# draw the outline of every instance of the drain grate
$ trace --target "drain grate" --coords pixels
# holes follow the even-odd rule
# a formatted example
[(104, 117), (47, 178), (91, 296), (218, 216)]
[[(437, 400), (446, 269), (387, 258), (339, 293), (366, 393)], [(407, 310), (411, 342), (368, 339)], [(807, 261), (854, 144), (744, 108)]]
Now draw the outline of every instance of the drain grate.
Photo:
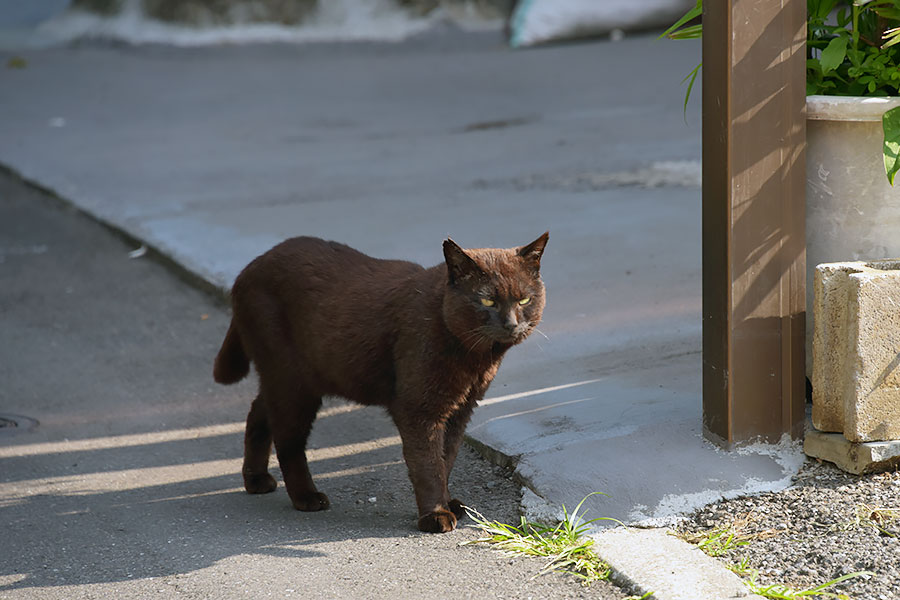
[(24, 432), (32, 430), (38, 425), (38, 421), (34, 419), (20, 415), (0, 414), (0, 435), (10, 435), (20, 432)]

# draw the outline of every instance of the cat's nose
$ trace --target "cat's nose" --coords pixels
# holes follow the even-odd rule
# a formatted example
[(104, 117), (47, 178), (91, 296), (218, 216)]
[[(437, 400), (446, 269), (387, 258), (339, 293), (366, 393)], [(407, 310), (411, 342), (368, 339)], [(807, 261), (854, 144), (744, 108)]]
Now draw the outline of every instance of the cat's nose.
[(515, 331), (518, 326), (518, 320), (514, 314), (510, 313), (506, 317), (503, 324), (504, 328), (510, 332)]

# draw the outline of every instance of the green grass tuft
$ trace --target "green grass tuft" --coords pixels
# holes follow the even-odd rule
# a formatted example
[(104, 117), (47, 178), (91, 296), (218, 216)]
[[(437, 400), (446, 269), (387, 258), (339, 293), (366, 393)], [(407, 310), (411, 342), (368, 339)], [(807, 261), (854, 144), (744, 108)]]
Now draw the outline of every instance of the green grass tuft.
[(841, 523), (831, 528), (833, 531), (838, 530), (842, 531), (862, 527), (873, 527), (883, 535), (890, 537), (896, 538), (897, 534), (887, 529), (886, 526), (900, 520), (900, 509), (880, 507), (864, 504), (860, 504), (855, 507), (854, 518), (846, 522)]
[(609, 578), (610, 571), (608, 565), (591, 549), (595, 540), (584, 536), (595, 522), (609, 519), (601, 517), (585, 521), (578, 513), (586, 499), (597, 492), (584, 497), (570, 516), (563, 505), (564, 519), (554, 527), (530, 522), (521, 516), (519, 527), (489, 520), (472, 508), (465, 507), (468, 514), (486, 536), (462, 543), (464, 545), (482, 543), (493, 544), (496, 549), (505, 553), (541, 557), (549, 559), (536, 576), (551, 572), (566, 572), (580, 578), (585, 585)]
[[(759, 571), (749, 567), (747, 559), (743, 558), (739, 564), (724, 564), (733, 572), (740, 576), (751, 593), (773, 600), (794, 600), (804, 598), (843, 600), (849, 600), (849, 595), (828, 591), (831, 587), (852, 578), (875, 574), (868, 571), (861, 571), (844, 575), (821, 584), (805, 589), (795, 589), (783, 584), (776, 584), (764, 586), (757, 583)], [(677, 534), (681, 539), (697, 546), (707, 554), (713, 557), (721, 557), (737, 547), (747, 545), (754, 541), (771, 537), (778, 534), (772, 530), (750, 531), (755, 518), (751, 512), (725, 526), (694, 534), (684, 533)], [(874, 509), (865, 506), (866, 510), (857, 510), (856, 520), (843, 526), (873, 525), (877, 527), (877, 522), (885, 522), (891, 516), (882, 509)]]
[(719, 527), (706, 532), (692, 535), (681, 535), (680, 537), (686, 541), (695, 545), (711, 557), (720, 557), (737, 547), (747, 545), (750, 541), (734, 530), (734, 527)]
[(795, 600), (801, 598), (809, 598), (843, 600), (850, 600), (850, 596), (845, 594), (825, 591), (829, 588), (851, 578), (875, 575), (869, 571), (860, 571), (844, 575), (816, 586), (800, 590), (794, 589), (782, 584), (775, 584), (767, 586), (763, 586), (757, 583), (758, 571), (747, 566), (746, 558), (737, 565), (732, 565), (727, 568), (742, 577), (742, 581), (747, 585), (751, 593), (773, 600)]

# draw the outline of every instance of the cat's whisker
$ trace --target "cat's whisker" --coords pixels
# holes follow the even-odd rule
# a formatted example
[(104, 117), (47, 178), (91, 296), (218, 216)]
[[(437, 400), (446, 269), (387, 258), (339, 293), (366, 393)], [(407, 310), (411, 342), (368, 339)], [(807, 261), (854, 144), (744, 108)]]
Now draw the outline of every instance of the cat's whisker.
[(469, 354), (484, 342), (488, 341), (487, 337), (480, 333), (478, 333), (475, 342), (469, 349)]
[(484, 334), (485, 326), (480, 326), (475, 328), (464, 333), (460, 334), (460, 339), (464, 341), (468, 341), (476, 337), (485, 337)]
[(482, 343), (490, 341), (488, 337), (484, 334), (485, 326), (480, 326), (476, 328), (460, 335), (460, 339), (464, 344), (468, 346), (467, 355), (476, 350)]
[(538, 333), (542, 336), (547, 340), (550, 341), (550, 339), (546, 334), (536, 327), (535, 326), (534, 331)]
[(478, 327), (476, 329), (465, 332), (459, 335), (459, 339), (465, 344), (472, 340), (481, 335)]
[(481, 342), (480, 338), (475, 336), (471, 336), (466, 339), (460, 339), (466, 349), (466, 355), (470, 354), (477, 346)]

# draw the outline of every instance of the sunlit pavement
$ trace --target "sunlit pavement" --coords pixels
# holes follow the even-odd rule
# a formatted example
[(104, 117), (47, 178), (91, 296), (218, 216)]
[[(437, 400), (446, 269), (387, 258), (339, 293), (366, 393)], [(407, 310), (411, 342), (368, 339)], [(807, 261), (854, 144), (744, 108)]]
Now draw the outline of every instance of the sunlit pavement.
[[(310, 466), (320, 489), (330, 495), (331, 509), (315, 513), (294, 511), (282, 486), (269, 495), (246, 495), (240, 479), (243, 420), (255, 391), (254, 381), (223, 387), (211, 382), (211, 363), (229, 319), (224, 306), (178, 279), (149, 253), (139, 257), (130, 242), (5, 173), (0, 173), (0, 330), (3, 342), (0, 364), (0, 468), (0, 599), (21, 600), (274, 597), (279, 598), (522, 598), (619, 600), (626, 594), (607, 582), (583, 593), (579, 582), (561, 577), (534, 577), (544, 562), (506, 557), (480, 546), (458, 546), (479, 534), (467, 518), (450, 534), (434, 535), (417, 532), (415, 504), (395, 429), (383, 410), (328, 400), (319, 415), (309, 445)], [(454, 494), (493, 519), (515, 521), (521, 489), (501, 470), (464, 447), (450, 483)]]
[(509, 457), (531, 492), (525, 500), (532, 513), (574, 506), (587, 492), (602, 491), (587, 502), (589, 513), (627, 520), (661, 520), (719, 497), (785, 486), (801, 458), (797, 447), (764, 447), (726, 454), (702, 441), (700, 419), (700, 270), (699, 109), (693, 102), (684, 116), (682, 78), (699, 60), (699, 44), (657, 41), (653, 35), (519, 51), (507, 50), (498, 36), (443, 33), (439, 40), (419, 39), (402, 44), (234, 46), (191, 50), (156, 47), (79, 47), (26, 52), (27, 68), (0, 71), (0, 163), (157, 249), (213, 284), (224, 288), (250, 259), (287, 236), (305, 234), (340, 240), (370, 254), (434, 264), (441, 260), (440, 241), (449, 235), (463, 246), (514, 246), (551, 231), (543, 266), (549, 301), (540, 333), (511, 351), (468, 432), (475, 440)]

